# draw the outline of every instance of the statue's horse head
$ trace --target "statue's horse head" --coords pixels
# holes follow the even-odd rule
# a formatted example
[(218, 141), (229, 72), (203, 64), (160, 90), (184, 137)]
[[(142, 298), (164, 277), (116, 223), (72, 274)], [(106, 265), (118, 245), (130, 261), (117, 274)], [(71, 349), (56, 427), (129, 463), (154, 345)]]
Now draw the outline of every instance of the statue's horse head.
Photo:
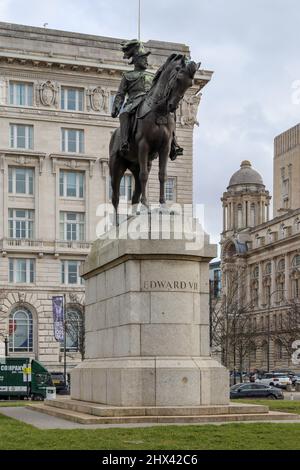
[(153, 81), (152, 89), (149, 93), (153, 92), (156, 96), (155, 102), (159, 107), (163, 103), (167, 112), (175, 112), (187, 89), (192, 86), (194, 77), (196, 72), (200, 68), (200, 63), (196, 63), (193, 61), (188, 61), (184, 55), (180, 54), (171, 54), (165, 63), (158, 71)]

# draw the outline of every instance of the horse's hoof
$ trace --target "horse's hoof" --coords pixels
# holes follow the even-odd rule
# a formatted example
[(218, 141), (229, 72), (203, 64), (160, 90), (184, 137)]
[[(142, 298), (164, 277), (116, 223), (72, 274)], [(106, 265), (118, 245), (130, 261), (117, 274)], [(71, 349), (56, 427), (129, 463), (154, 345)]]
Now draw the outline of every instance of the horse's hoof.
[(140, 204), (132, 204), (131, 213), (132, 217), (133, 216), (137, 215), (138, 211), (138, 205)]
[(149, 207), (147, 203), (145, 204), (146, 203), (141, 203), (140, 209), (140, 213), (148, 213), (149, 211)]

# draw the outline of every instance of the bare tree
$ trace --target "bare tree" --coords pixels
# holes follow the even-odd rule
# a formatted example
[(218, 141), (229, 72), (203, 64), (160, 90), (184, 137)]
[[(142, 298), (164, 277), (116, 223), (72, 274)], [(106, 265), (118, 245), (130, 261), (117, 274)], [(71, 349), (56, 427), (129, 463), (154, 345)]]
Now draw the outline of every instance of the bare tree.
[(256, 337), (256, 330), (251, 315), (253, 308), (253, 299), (247, 302), (246, 288), (247, 290), (247, 272), (244, 266), (238, 266), (234, 264), (227, 269), (223, 274), (223, 283), (221, 300), (212, 305), (211, 320), (212, 346), (214, 354), (218, 354), (221, 358), (221, 362), (228, 368), (238, 370), (242, 373), (245, 368), (245, 360), (250, 356), (253, 343)]
[(300, 302), (296, 299), (292, 299), (286, 303), (285, 310), (281, 313), (277, 314), (275, 323), (274, 321), (271, 330), (270, 335), (274, 341), (281, 345), (285, 351), (287, 355), (288, 365), (290, 364), (294, 350), (292, 346), (294, 341), (300, 339)]

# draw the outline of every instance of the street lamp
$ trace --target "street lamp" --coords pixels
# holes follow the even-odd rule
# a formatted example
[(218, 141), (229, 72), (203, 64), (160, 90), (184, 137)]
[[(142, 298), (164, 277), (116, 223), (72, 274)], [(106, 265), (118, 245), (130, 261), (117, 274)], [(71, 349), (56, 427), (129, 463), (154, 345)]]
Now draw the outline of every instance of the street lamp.
[(5, 357), (8, 357), (8, 336), (6, 335), (4, 340), (5, 346)]

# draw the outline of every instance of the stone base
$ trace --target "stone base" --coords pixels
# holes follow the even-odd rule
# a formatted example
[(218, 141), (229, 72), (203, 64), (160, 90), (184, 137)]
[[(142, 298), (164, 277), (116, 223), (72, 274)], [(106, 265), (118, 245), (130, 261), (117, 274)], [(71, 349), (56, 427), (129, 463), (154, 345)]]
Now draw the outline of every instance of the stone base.
[(59, 418), (68, 420), (76, 423), (90, 425), (111, 425), (134, 424), (138, 425), (149, 424), (186, 424), (209, 423), (244, 422), (255, 421), (292, 421), (300, 420), (300, 415), (277, 412), (270, 412), (267, 406), (244, 404), (234, 404), (215, 406), (186, 407), (114, 407), (73, 400), (66, 398), (60, 398), (55, 400), (47, 400), (42, 404), (33, 404), (27, 405), (30, 409), (44, 413)]
[(208, 357), (183, 358), (149, 357), (139, 358), (98, 359), (94, 360), (86, 360), (72, 371), (72, 399), (116, 406), (186, 406), (219, 405), (228, 404), (228, 371), (216, 361)]

